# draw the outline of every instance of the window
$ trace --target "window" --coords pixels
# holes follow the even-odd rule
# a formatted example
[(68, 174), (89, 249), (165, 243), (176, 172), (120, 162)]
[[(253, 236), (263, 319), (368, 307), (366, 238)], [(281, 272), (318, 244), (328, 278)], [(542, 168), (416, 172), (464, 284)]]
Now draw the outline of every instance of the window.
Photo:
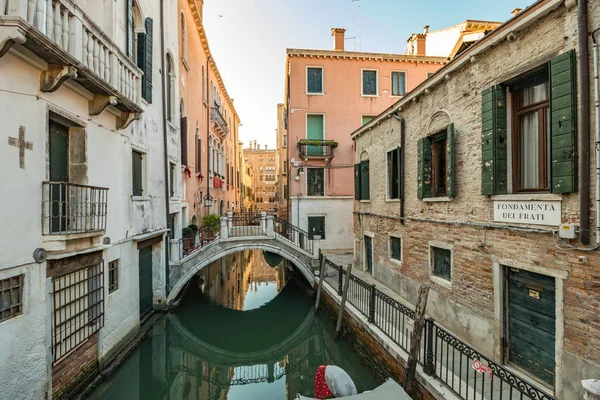
[(181, 49), (182, 59), (185, 64), (187, 57), (187, 28), (184, 14), (185, 13), (181, 12)]
[(388, 199), (400, 199), (400, 147), (387, 153), (387, 161), (388, 193)]
[(119, 285), (119, 259), (112, 261), (109, 264), (109, 293), (111, 293), (117, 290)]
[(312, 94), (323, 94), (323, 67), (307, 67), (307, 93)]
[(146, 18), (145, 23), (145, 33), (138, 33), (137, 48), (137, 66), (144, 72), (141, 83), (142, 95), (143, 99), (152, 104), (152, 80), (153, 66), (152, 62), (153, 52), (153, 22), (152, 18)]
[(324, 196), (324, 168), (307, 168), (307, 196)]
[(433, 197), (454, 197), (455, 193), (454, 186), (454, 125), (450, 124), (445, 131), (440, 132), (434, 135), (420, 139), (418, 143), (418, 196), (420, 199)]
[(452, 250), (450, 249), (440, 247), (432, 246), (430, 248), (431, 265), (431, 269), (432, 275), (436, 277), (441, 278), (447, 281), (451, 281)]
[(397, 237), (390, 236), (389, 239), (389, 253), (390, 259), (402, 262), (401, 245), (401, 238)]
[(132, 153), (132, 178), (133, 196), (143, 196), (143, 154), (134, 150)]
[(175, 197), (175, 180), (176, 174), (175, 172), (176, 168), (176, 164), (172, 163), (170, 163), (170, 175), (169, 179), (170, 191), (170, 197)]
[(197, 132), (196, 143), (196, 168), (195, 168), (197, 173), (201, 173), (202, 169), (202, 142), (200, 137), (198, 133)]
[[(369, 160), (364, 158), (361, 162), (354, 165), (354, 174), (355, 196), (355, 200), (370, 200), (370, 184), (369, 180), (370, 176), (369, 167)], [(361, 158), (367, 157), (366, 153), (362, 154)]]
[(544, 191), (549, 189), (548, 174), (548, 137), (550, 121), (549, 106), (548, 79), (545, 71), (513, 86), (511, 90), (513, 109), (513, 179), (515, 191)]
[(283, 147), (286, 147), (287, 145), (287, 134), (283, 134)]
[(168, 121), (172, 122), (175, 111), (174, 107), (175, 89), (175, 72), (173, 63), (171, 55), (167, 53), (166, 58), (166, 77), (165, 75), (166, 83), (167, 109), (167, 117)]
[(314, 239), (314, 236), (320, 236), (321, 239), (325, 239), (325, 216), (318, 216), (314, 217), (308, 216), (308, 235), (310, 240)]
[(175, 227), (176, 213), (172, 213), (174, 214), (169, 214), (168, 225), (167, 227), (170, 231), (169, 236), (171, 239), (175, 238)]
[(377, 96), (378, 92), (377, 76), (378, 74), (377, 70), (362, 70), (362, 96)]
[(405, 95), (406, 91), (406, 72), (392, 72), (392, 96), (401, 96)]
[[(306, 118), (307, 127), (306, 138), (309, 140), (322, 141), (324, 138), (324, 115), (320, 114), (309, 114)], [(324, 146), (320, 145), (305, 145), (305, 155), (322, 156), (324, 153)]]
[(54, 326), (52, 342), (54, 361), (58, 361), (96, 332), (104, 325), (104, 309), (103, 260), (99, 263), (81, 268), (75, 271), (53, 279), (52, 283), (53, 287), (54, 321)]
[(375, 116), (369, 115), (363, 115), (362, 118), (362, 125), (365, 125), (375, 118)]
[(20, 275), (5, 279), (0, 280), (0, 322), (7, 320), (22, 313), (22, 299), (23, 291), (24, 275)]

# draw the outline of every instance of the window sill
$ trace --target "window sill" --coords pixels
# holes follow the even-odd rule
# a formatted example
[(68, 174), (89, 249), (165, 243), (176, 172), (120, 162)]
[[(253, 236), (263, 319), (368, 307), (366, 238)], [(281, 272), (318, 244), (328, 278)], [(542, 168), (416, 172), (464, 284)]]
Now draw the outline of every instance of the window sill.
[(496, 201), (562, 201), (563, 196), (558, 194), (548, 193), (524, 193), (520, 194), (516, 194), (498, 195), (491, 196), (491, 200)]
[(385, 202), (388, 203), (400, 203), (400, 199), (386, 199)]
[(134, 196), (132, 195), (131, 197), (132, 201), (149, 201), (151, 200), (149, 196)]
[(453, 199), (452, 197), (442, 196), (441, 197), (437, 197), (425, 198), (421, 200), (424, 202), (448, 202), (453, 201)]
[(314, 93), (306, 92), (305, 94), (309, 96), (324, 96), (325, 94), (324, 92), (318, 93)]
[(406, 95), (405, 94), (397, 95), (393, 95), (393, 94), (388, 97), (397, 98), (402, 98)]
[(430, 280), (436, 284), (450, 290), (452, 289), (452, 282), (436, 276), (430, 276)]
[(363, 203), (367, 203), (365, 204), (371, 203), (371, 200), (361, 200), (358, 202)]
[(402, 261), (397, 260), (392, 258), (389, 258), (389, 260), (391, 263), (400, 267), (404, 266), (403, 265)]
[(377, 94), (375, 95), (361, 94), (361, 97), (368, 97), (375, 98), (380, 96)]

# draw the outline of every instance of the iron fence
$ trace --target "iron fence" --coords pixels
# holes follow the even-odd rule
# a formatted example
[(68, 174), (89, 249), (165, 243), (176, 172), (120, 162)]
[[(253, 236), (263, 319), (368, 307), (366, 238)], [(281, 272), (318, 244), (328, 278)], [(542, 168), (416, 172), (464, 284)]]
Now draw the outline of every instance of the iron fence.
[(198, 230), (179, 239), (178, 244), (181, 259), (191, 254), (213, 242), (218, 236), (220, 228), (220, 220), (215, 220), (209, 224), (202, 226)]
[(236, 214), (227, 217), (228, 231), (228, 237), (239, 237), (260, 236), (264, 236), (266, 233), (266, 217), (264, 220), (260, 214), (256, 215), (252, 214), (248, 215), (241, 215)]
[(43, 182), (42, 226), (44, 235), (56, 234), (60, 235), (101, 231), (106, 230), (107, 210), (107, 200), (108, 188), (81, 185), (67, 182)]
[(281, 237), (291, 242), (296, 246), (309, 253), (313, 254), (313, 239), (309, 239), (309, 236), (307, 232), (288, 222), (278, 217), (274, 217), (274, 229), (277, 234)]
[(334, 148), (330, 141), (320, 140), (311, 140), (306, 143), (298, 143), (298, 146), (300, 157), (304, 158), (307, 157), (329, 157), (333, 156)]
[[(441, 327), (431, 318), (427, 318), (422, 335), (418, 361), (423, 367), (424, 372), (438, 380), (460, 398), (464, 400), (494, 399), (521, 400), (525, 399), (536, 400), (555, 400), (554, 396), (534, 385), (497, 363), (486, 357)], [(415, 312), (359, 278), (351, 275), (347, 301), (355, 307), (396, 344), (405, 351), (409, 351), (411, 345)], [(324, 281), (341, 296), (346, 272), (343, 268), (326, 259), (324, 273)]]

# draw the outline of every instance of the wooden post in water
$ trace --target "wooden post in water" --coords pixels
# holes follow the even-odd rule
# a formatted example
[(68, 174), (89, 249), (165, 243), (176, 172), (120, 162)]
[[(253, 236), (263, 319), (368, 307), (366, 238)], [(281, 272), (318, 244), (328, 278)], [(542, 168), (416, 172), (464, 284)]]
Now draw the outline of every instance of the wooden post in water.
[(342, 324), (343, 316), (345, 309), (345, 305), (347, 300), (347, 296), (348, 292), (350, 279), (352, 268), (352, 264), (348, 264), (348, 268), (346, 272), (347, 273), (341, 301), (339, 313), (336, 328), (336, 339), (339, 339)]
[(415, 313), (415, 318), (409, 354), (405, 376), (404, 388), (408, 395), (414, 398), (416, 390), (416, 382), (415, 378), (416, 372), (416, 367), (418, 359), (422, 334), (425, 322), (425, 314), (429, 289), (429, 285), (422, 285), (419, 289), (419, 293)]
[(317, 292), (316, 301), (314, 311), (315, 315), (316, 313), (317, 315), (320, 302), (321, 295), (324, 279), (324, 274), (326, 261), (326, 257), (321, 253), (320, 254), (320, 267), (319, 282)]

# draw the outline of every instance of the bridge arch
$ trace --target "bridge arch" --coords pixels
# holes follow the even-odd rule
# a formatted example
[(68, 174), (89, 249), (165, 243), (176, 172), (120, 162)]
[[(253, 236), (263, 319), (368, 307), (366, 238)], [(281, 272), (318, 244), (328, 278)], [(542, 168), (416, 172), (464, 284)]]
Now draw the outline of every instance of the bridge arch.
[[(172, 304), (177, 299), (188, 282), (201, 270), (212, 263), (228, 255), (243, 251), (256, 250), (266, 251), (277, 254), (294, 264), (312, 287), (314, 287), (315, 279), (312, 268), (312, 263), (309, 257), (299, 257), (298, 252), (279, 238), (260, 238), (242, 238), (245, 240), (235, 241), (226, 241), (222, 242), (218, 240), (210, 245), (211, 249), (206, 249), (200, 254), (206, 257), (198, 257), (190, 256), (190, 259), (198, 258), (198, 262), (189, 268), (184, 268), (180, 277), (176, 282), (169, 293), (167, 300), (167, 304)], [(190, 261), (182, 260), (182, 266)]]

